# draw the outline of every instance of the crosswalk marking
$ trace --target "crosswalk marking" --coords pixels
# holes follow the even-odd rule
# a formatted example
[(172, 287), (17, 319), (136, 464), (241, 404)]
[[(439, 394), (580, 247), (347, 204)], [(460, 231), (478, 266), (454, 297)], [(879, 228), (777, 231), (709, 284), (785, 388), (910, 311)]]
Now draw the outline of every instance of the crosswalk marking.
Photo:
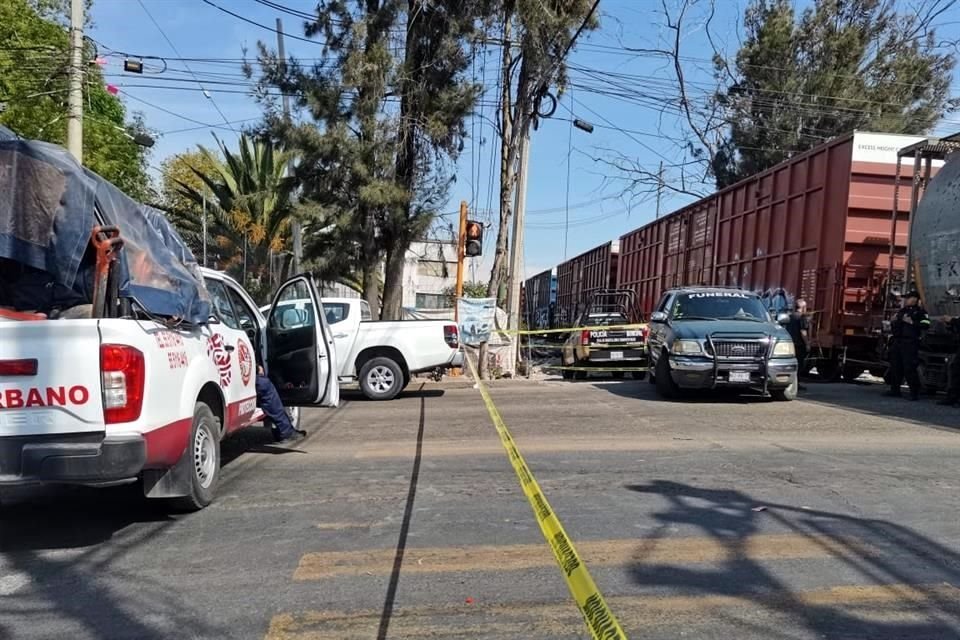
[[(869, 555), (875, 551), (856, 539), (839, 539), (835, 536), (780, 534), (762, 534), (725, 542), (714, 537), (668, 538), (654, 541), (633, 539), (587, 540), (578, 543), (579, 550), (589, 566), (617, 566), (629, 564), (687, 564), (719, 562), (729, 558), (760, 560), (775, 560), (830, 557), (843, 548)], [(554, 561), (549, 548), (541, 544), (521, 545), (406, 548), (403, 574), (518, 570), (552, 566)], [(320, 580), (340, 576), (386, 575), (392, 570), (395, 554), (394, 548), (361, 551), (308, 553), (302, 557), (294, 574), (296, 581)]]
[[(924, 607), (940, 607), (943, 602), (960, 602), (960, 588), (945, 584), (918, 585), (890, 584), (886, 585), (849, 585), (796, 592), (746, 593), (741, 595), (663, 596), (614, 596), (607, 599), (628, 631), (664, 627), (691, 629), (700, 626), (716, 626), (720, 611), (725, 622), (748, 621), (752, 624), (764, 623), (773, 629), (775, 622), (810, 613), (809, 608), (825, 608), (832, 612), (842, 612), (864, 622), (930, 623), (930, 616)], [(574, 634), (583, 628), (579, 613), (565, 603), (458, 604), (399, 608), (395, 611), (391, 623), (391, 638), (466, 638), (489, 637), (545, 639)], [(367, 640), (375, 636), (382, 611), (370, 609), (357, 611), (305, 611), (277, 614), (272, 620), (265, 640)]]

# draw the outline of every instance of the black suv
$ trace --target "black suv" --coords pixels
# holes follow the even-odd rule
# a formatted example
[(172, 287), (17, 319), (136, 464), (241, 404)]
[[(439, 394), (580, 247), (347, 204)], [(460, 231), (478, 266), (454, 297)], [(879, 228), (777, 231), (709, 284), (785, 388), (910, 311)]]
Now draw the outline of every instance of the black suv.
[(684, 389), (740, 388), (760, 391), (779, 400), (793, 400), (797, 393), (797, 364), (793, 343), (788, 332), (779, 324), (786, 321), (787, 315), (773, 321), (759, 296), (739, 289), (708, 287), (690, 287), (667, 290), (651, 317), (648, 345), (652, 376), (650, 381), (655, 383), (659, 394), (668, 398), (675, 397)]

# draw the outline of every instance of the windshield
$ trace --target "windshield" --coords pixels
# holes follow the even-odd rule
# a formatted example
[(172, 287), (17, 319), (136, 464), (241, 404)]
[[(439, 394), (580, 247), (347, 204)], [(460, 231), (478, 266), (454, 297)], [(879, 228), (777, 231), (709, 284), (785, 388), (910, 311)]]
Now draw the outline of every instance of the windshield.
[(584, 326), (612, 326), (628, 324), (627, 318), (623, 315), (618, 313), (603, 313), (599, 314), (591, 314), (586, 317), (583, 322)]
[(703, 292), (680, 295), (674, 306), (672, 316), (674, 320), (693, 319), (736, 319), (762, 321), (769, 321), (769, 316), (759, 298), (739, 292)]

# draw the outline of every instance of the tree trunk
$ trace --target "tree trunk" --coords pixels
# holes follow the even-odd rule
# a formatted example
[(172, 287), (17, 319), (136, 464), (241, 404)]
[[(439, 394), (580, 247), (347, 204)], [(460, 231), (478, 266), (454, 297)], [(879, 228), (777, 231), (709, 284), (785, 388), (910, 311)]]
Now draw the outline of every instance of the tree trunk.
[(364, 265), (362, 277), (363, 294), (363, 299), (369, 304), (372, 320), (379, 320), (380, 316), (380, 302), (379, 275), (378, 270), (379, 265), (375, 260)]
[(406, 250), (409, 246), (409, 242), (395, 240), (387, 250), (386, 254), (383, 301), (383, 307), (381, 315), (381, 320), (400, 320), (402, 314), (403, 280)]
[(403, 274), (406, 252), (410, 245), (411, 226), (416, 222), (412, 219), (412, 201), (416, 177), (417, 143), (416, 106), (411, 95), (416, 89), (418, 73), (422, 73), (420, 64), (416, 57), (415, 37), (422, 21), (416, 19), (421, 15), (419, 9), (420, 0), (408, 0), (407, 14), (409, 18), (405, 48), (398, 121), (398, 135), (395, 162), (395, 180), (397, 185), (403, 188), (407, 195), (401, 211), (390, 217), (390, 228), (385, 235), (386, 254), (382, 318), (386, 320), (399, 320), (401, 315), (403, 288)]
[[(498, 308), (500, 303), (500, 293), (507, 251), (510, 218), (512, 211), (509, 199), (514, 171), (510, 161), (510, 148), (513, 141), (511, 115), (511, 92), (510, 71), (513, 61), (510, 38), (510, 18), (513, 9), (505, 6), (505, 15), (503, 31), (502, 69), (503, 77), (501, 84), (501, 152), (500, 183), (500, 216), (493, 263), (487, 289), (487, 296), (496, 298)], [(481, 379), (489, 379), (488, 344), (484, 342), (480, 344), (478, 368)]]

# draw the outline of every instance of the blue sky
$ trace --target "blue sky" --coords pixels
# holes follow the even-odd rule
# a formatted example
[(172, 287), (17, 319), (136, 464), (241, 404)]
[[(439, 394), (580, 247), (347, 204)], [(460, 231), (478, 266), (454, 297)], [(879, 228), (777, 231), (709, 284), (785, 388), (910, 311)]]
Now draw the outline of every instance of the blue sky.
[[(682, 150), (671, 139), (680, 135), (676, 115), (662, 113), (660, 96), (671, 95), (672, 68), (656, 56), (631, 54), (622, 47), (656, 48), (669, 34), (662, 30), (659, 0), (601, 0), (601, 30), (585, 35), (569, 57), (573, 89), (563, 97), (554, 118), (543, 121), (532, 140), (527, 198), (528, 221), (524, 265), (529, 276), (653, 220), (656, 200), (651, 194), (627, 201), (619, 197), (623, 186), (617, 170), (593, 158), (611, 158), (621, 154), (654, 173), (662, 160), (668, 165), (684, 160)], [(107, 81), (119, 87), (128, 109), (144, 113), (148, 127), (160, 133), (150, 160), (157, 167), (164, 157), (202, 145), (213, 145), (212, 131), (231, 144), (241, 126), (255, 122), (261, 110), (247, 94), (239, 69), (244, 47), (252, 58), (258, 39), (275, 45), (276, 34), (232, 16), (200, 0), (94, 0), (92, 36), (109, 51), (162, 58), (168, 61), (146, 60), (148, 73), (142, 76), (123, 74), (121, 55), (107, 55)], [(478, 218), (492, 223), (497, 205), (498, 141), (492, 128), (498, 56), (493, 52), (479, 57), (470, 73), (490, 87), (490, 96), (466, 125), (471, 135), (458, 162), (458, 180), (451, 193), (449, 212), (455, 211), (461, 198), (469, 201)], [(712, 51), (704, 33), (705, 1), (692, 8), (682, 40), (685, 70), (701, 95), (709, 89), (708, 59)], [(210, 0), (221, 7), (272, 29), (280, 16), (287, 34), (303, 37), (302, 21), (252, 0)], [(720, 49), (735, 51), (744, 0), (719, 0), (711, 31)], [(287, 38), (287, 53), (300, 58), (316, 58), (323, 52), (320, 45)], [(495, 232), (491, 227), (486, 236), (487, 257), (471, 265), (470, 278), (487, 280)], [(692, 199), (664, 191), (660, 211), (669, 212)], [(315, 6), (314, 0), (275, 0), (275, 4), (310, 13)], [(570, 126), (571, 112), (596, 126), (591, 135)], [(642, 92), (649, 96), (638, 104), (607, 93)], [(680, 175), (668, 171), (665, 180), (676, 183)], [(454, 214), (442, 219), (454, 223)]]

